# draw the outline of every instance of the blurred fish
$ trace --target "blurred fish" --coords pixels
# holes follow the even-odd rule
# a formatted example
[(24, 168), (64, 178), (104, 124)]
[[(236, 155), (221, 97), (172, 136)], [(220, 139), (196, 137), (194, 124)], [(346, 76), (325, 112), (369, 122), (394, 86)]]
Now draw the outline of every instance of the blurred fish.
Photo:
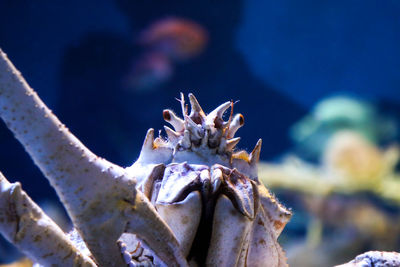
[(130, 90), (139, 91), (147, 91), (156, 89), (170, 78), (173, 72), (173, 66), (167, 56), (162, 53), (156, 52), (150, 52), (143, 55), (134, 63), (132, 68), (124, 80), (124, 87)]
[(138, 39), (139, 44), (149, 47), (154, 50), (165, 54), (171, 59), (175, 61), (181, 61), (189, 59), (200, 54), (204, 49), (208, 41), (208, 35), (206, 30), (200, 25), (188, 19), (176, 18), (171, 17), (171, 18), (162, 19), (155, 22), (141, 33)]
[(130, 90), (139, 91), (149, 91), (158, 89), (163, 84), (169, 80), (173, 74), (175, 64), (186, 61), (200, 54), (204, 49), (208, 40), (207, 32), (202, 26), (192, 21), (185, 19), (184, 18), (169, 18), (158, 20), (142, 31), (137, 41), (144, 49), (143, 53), (134, 62), (132, 68), (128, 73), (124, 80), (124, 87)]

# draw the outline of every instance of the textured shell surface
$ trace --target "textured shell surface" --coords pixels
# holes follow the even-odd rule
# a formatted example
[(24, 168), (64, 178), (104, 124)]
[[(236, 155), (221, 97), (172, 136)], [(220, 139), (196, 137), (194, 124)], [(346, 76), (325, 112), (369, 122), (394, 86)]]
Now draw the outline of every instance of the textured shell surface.
[[(124, 168), (94, 154), (56, 117), (24, 79), (5, 54), (0, 49), (0, 116), (51, 184), (66, 209), (75, 229), (67, 235), (23, 190), (19, 182), (12, 183), (0, 172), (0, 233), (40, 266), (273, 266), (286, 266), (286, 259), (277, 239), (292, 214), (276, 200), (258, 179), (257, 170), (261, 147), (261, 139), (250, 154), (234, 149), (240, 139), (234, 134), (245, 123), (241, 114), (233, 115), (233, 102), (225, 102), (207, 115), (202, 109), (194, 96), (189, 94), (191, 110), (190, 115), (182, 94), (180, 100), (183, 118), (179, 118), (172, 110), (164, 110), (163, 117), (173, 128), (165, 127), (167, 138), (155, 137), (153, 128), (148, 131), (138, 160), (130, 167)], [(230, 107), (231, 112), (226, 122), (222, 116)]]
[[(292, 213), (279, 203), (259, 180), (257, 169), (261, 148), (260, 139), (251, 153), (234, 149), (240, 139), (234, 135), (245, 122), (241, 114), (233, 115), (233, 102), (224, 103), (208, 114), (203, 111), (193, 94), (189, 94), (191, 110), (190, 115), (182, 93), (180, 100), (183, 117), (178, 117), (172, 110), (163, 110), (163, 117), (173, 128), (165, 126), (166, 138), (160, 136), (155, 138), (153, 128), (148, 131), (138, 160), (130, 167), (124, 168), (94, 154), (57, 118), (28, 84), (4, 52), (0, 48), (0, 117), (24, 148), (55, 190), (75, 227), (70, 233), (65, 233), (29, 196), (22, 188), (19, 182), (11, 183), (0, 171), (0, 234), (22, 251), (37, 266), (83, 266), (87, 267), (108, 266), (261, 266), (287, 266), (285, 255), (277, 240)], [(367, 252), (344, 266), (385, 265), (398, 266), (399, 254), (392, 252)], [(222, 117), (230, 107), (230, 114), (227, 120)]]
[[(165, 126), (166, 138), (160, 136), (155, 138), (153, 129), (148, 130), (139, 158), (127, 171), (138, 180), (136, 187), (148, 197), (162, 218), (172, 230), (181, 246), (182, 251), (191, 266), (286, 266), (286, 259), (283, 251), (278, 243), (277, 238), (290, 218), (292, 213), (281, 205), (258, 180), (257, 169), (261, 147), (261, 140), (258, 141), (253, 151), (249, 154), (244, 151), (236, 151), (235, 147), (241, 138), (234, 136), (236, 132), (245, 123), (242, 114), (233, 115), (233, 102), (224, 103), (208, 114), (204, 112), (193, 94), (189, 94), (191, 110), (190, 115), (182, 93), (180, 100), (183, 118), (178, 117), (172, 110), (163, 110), (163, 117), (173, 128)], [(132, 235), (124, 234), (120, 240), (124, 251), (134, 251), (126, 256), (127, 264), (158, 264), (150, 252)], [(230, 107), (231, 113), (225, 122), (223, 116)]]

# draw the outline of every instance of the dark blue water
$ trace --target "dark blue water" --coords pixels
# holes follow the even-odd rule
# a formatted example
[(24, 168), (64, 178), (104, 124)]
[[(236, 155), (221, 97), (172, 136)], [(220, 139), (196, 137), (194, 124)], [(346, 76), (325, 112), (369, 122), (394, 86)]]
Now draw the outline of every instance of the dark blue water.
[[(292, 146), (288, 136), (289, 127), (307, 113), (316, 101), (331, 94), (344, 92), (380, 103), (394, 114), (400, 114), (400, 4), (396, 1), (349, 0), (321, 1), (263, 1), (259, 0), (201, 1), (138, 1), (126, 0), (54, 1), (0, 0), (0, 46), (40, 96), (78, 138), (97, 154), (123, 166), (131, 165), (138, 155), (146, 130), (151, 127), (157, 130), (162, 128), (162, 109), (169, 108), (180, 111), (179, 103), (174, 99), (181, 92), (194, 92), (206, 112), (227, 100), (241, 100), (234, 108), (245, 116), (246, 126), (237, 133), (243, 138), (238, 147), (251, 150), (259, 137), (263, 139), (262, 159), (273, 161)], [(156, 88), (146, 91), (126, 90), (122, 82), (132, 66), (144, 52), (134, 41), (139, 32), (156, 20), (171, 16), (191, 19), (204, 27), (209, 35), (209, 44), (201, 55), (190, 60), (174, 64), (172, 76)], [(55, 198), (55, 194), (21, 147), (1, 122), (0, 129), (0, 170), (12, 181), (19, 180), (34, 199)]]

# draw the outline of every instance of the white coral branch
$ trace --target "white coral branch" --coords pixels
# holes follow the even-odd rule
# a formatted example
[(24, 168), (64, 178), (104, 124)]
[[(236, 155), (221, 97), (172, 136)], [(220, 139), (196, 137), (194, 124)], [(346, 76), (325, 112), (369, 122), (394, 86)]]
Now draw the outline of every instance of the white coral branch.
[(73, 222), (98, 264), (105, 266), (123, 266), (124, 262), (116, 241), (125, 231), (131, 232), (140, 230), (151, 221), (152, 232), (135, 232), (140, 239), (151, 248), (160, 259), (173, 265), (185, 265), (186, 261), (183, 257), (175, 237), (168, 226), (163, 221), (143, 194), (135, 188), (136, 181), (126, 173), (124, 169), (97, 156), (88, 149), (73, 135), (69, 131), (45, 105), (0, 49), (0, 115), (14, 135), (23, 145), (34, 161), (45, 175), (58, 194)]
[(0, 211), (0, 231), (6, 239), (13, 243), (33, 260), (45, 266), (55, 265), (62, 266), (96, 266), (94, 262), (86, 255), (84, 255), (75, 247), (64, 233), (29, 197), (21, 188), (20, 183), (9, 183), (5, 177), (0, 173)]

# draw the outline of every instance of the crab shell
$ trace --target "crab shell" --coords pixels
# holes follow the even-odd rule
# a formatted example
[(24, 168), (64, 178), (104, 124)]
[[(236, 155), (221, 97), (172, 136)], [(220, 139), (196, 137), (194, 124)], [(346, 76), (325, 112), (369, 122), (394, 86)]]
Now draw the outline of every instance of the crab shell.
[[(244, 151), (234, 152), (234, 148), (241, 138), (234, 138), (234, 134), (244, 123), (243, 115), (232, 116), (232, 112), (227, 122), (221, 117), (229, 107), (233, 108), (233, 102), (226, 102), (206, 116), (195, 97), (190, 93), (191, 113), (187, 115), (187, 107), (181, 94), (181, 103), (184, 119), (179, 118), (170, 110), (164, 110), (163, 118), (172, 125), (174, 129), (164, 126), (168, 139), (160, 137), (154, 139), (154, 130), (150, 129), (147, 133), (139, 159), (127, 170), (137, 181), (137, 189), (141, 190), (151, 201), (160, 215), (172, 230), (181, 246), (184, 255), (192, 266), (204, 265), (211, 266), (286, 266), (286, 259), (283, 251), (276, 240), (291, 216), (291, 212), (281, 205), (258, 180), (257, 169), (261, 146), (261, 139), (249, 155)], [(142, 248), (140, 242), (133, 242), (126, 235), (121, 238), (127, 264), (151, 262), (153, 258), (150, 251)]]

